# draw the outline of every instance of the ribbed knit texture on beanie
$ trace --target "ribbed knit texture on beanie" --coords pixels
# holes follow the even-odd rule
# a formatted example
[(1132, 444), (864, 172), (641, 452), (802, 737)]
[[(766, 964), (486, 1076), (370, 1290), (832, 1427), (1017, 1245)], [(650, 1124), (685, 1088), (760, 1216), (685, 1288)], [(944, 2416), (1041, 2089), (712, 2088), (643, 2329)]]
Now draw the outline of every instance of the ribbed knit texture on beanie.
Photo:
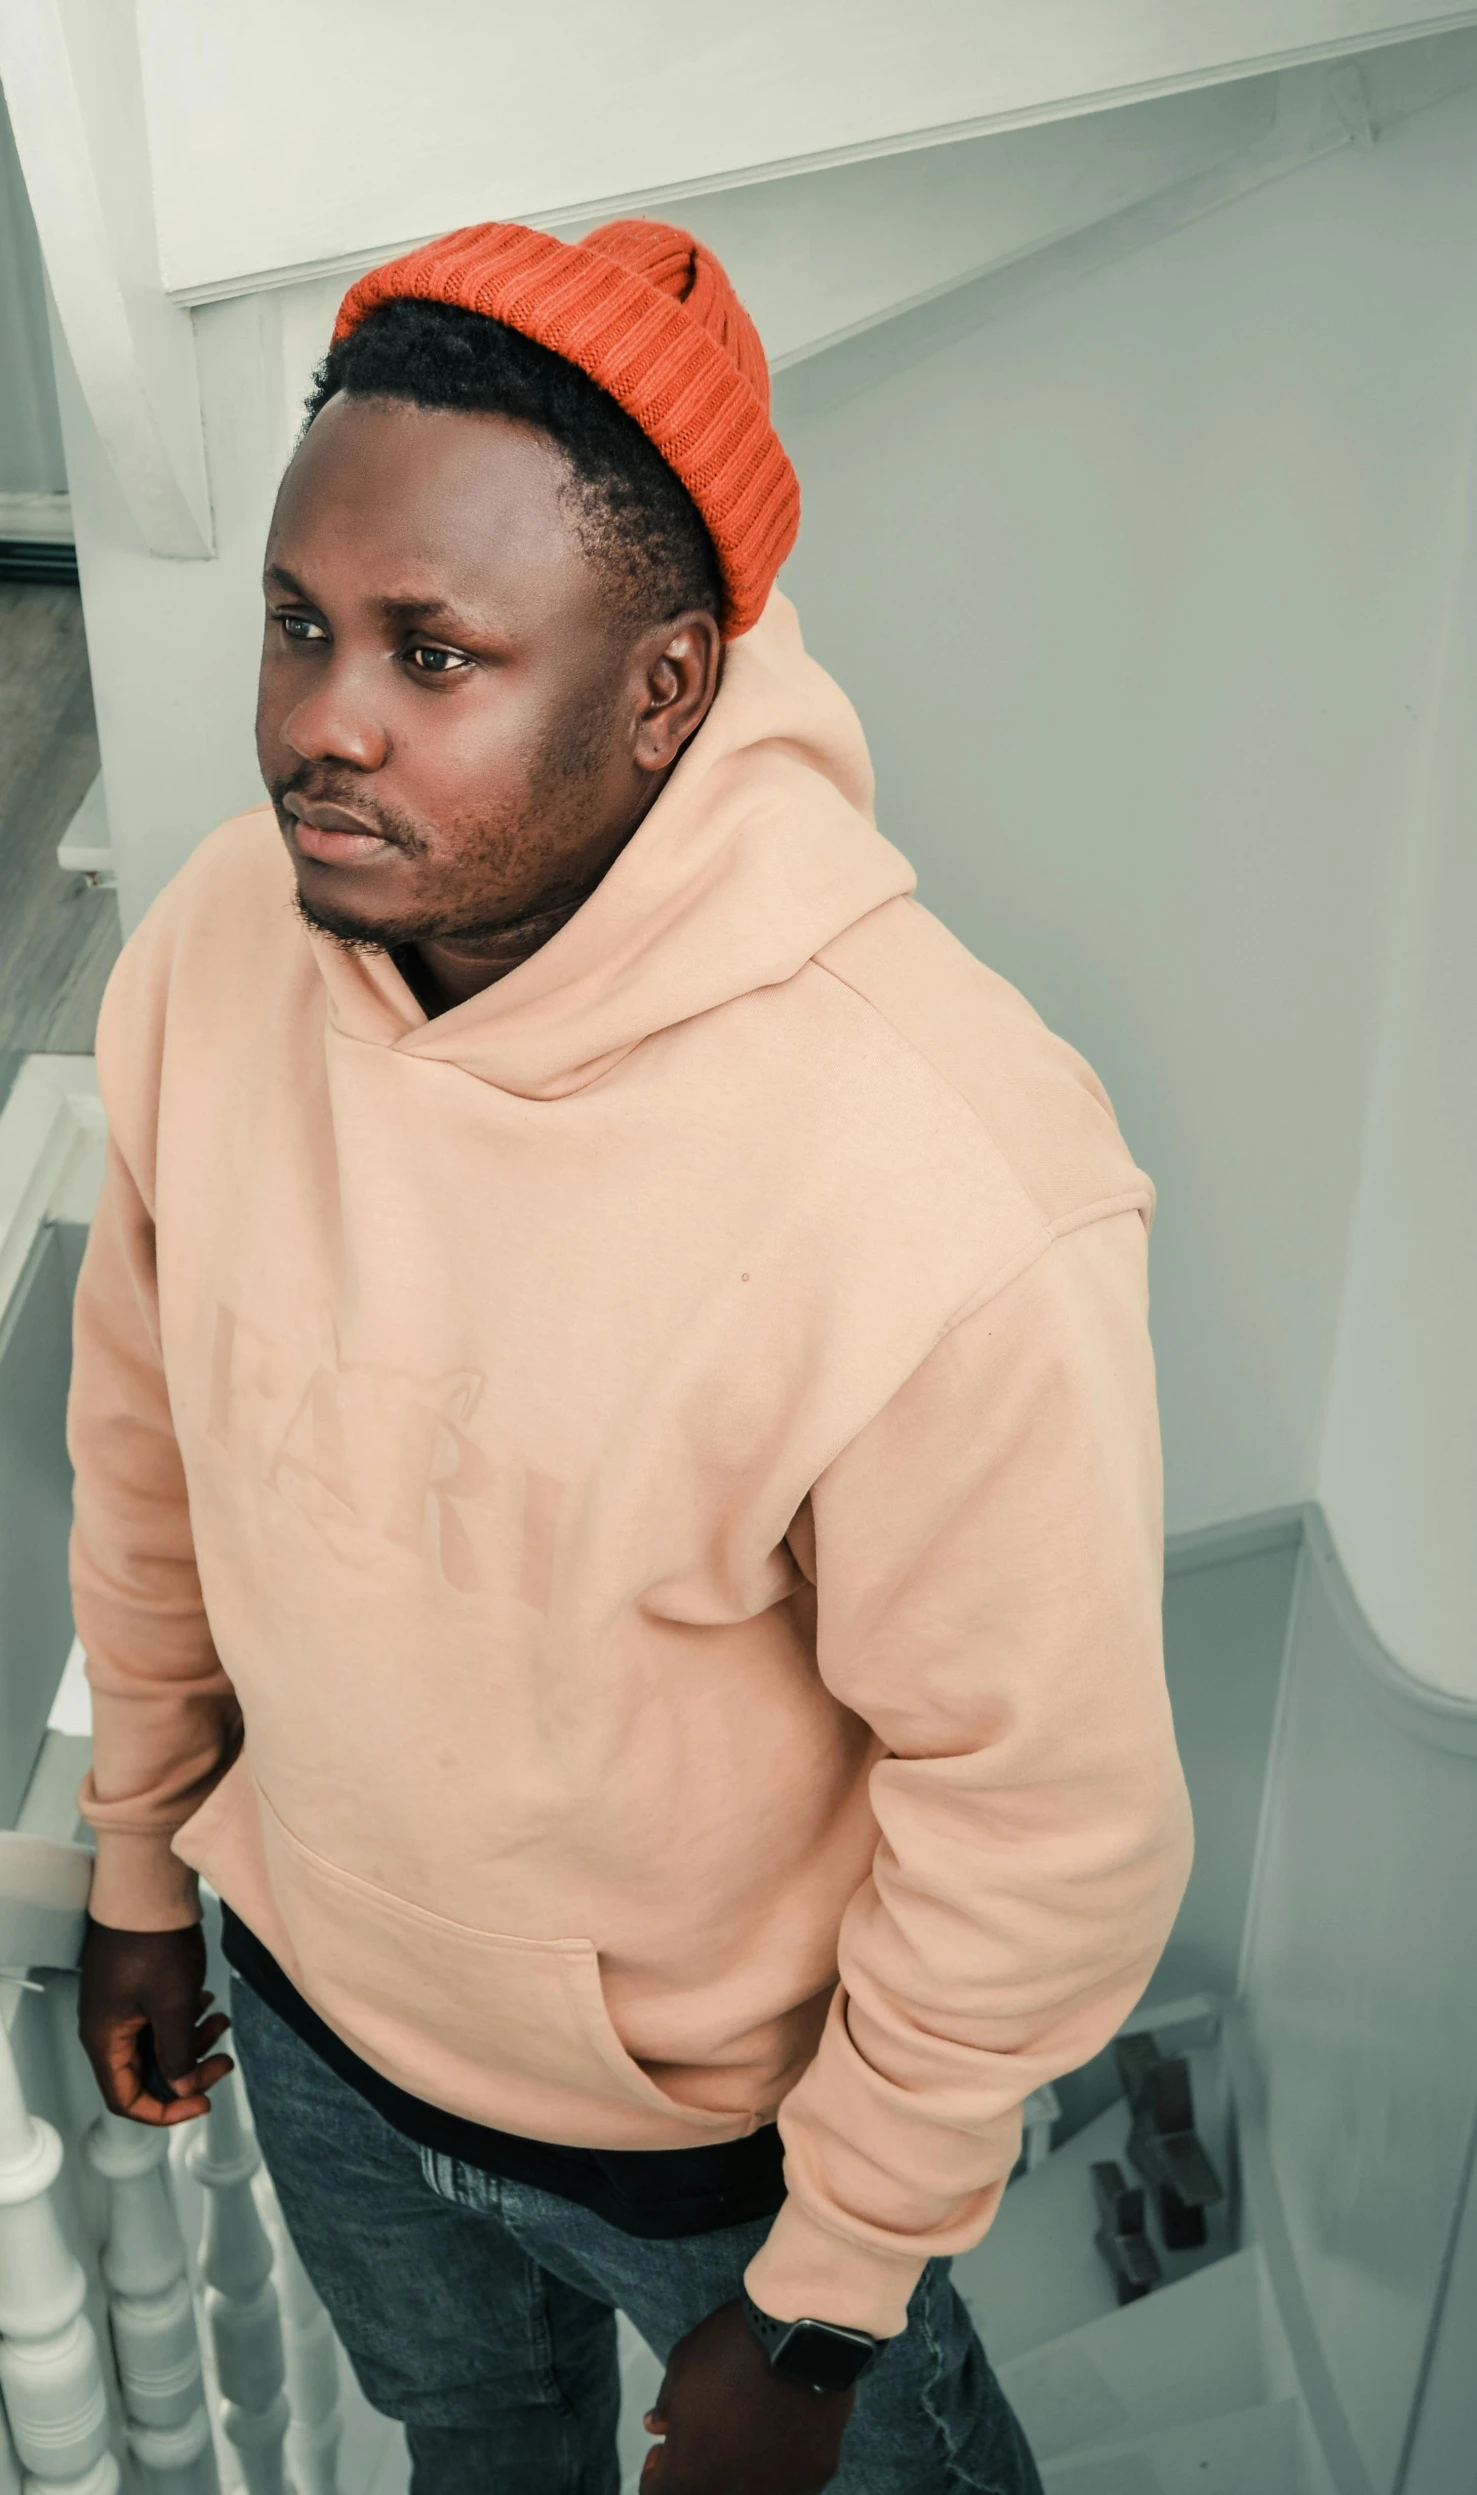
[(505, 323), (579, 366), (639, 424), (691, 494), (709, 530), (721, 566), (726, 598), (725, 637), (737, 637), (756, 621), (799, 529), (799, 483), (769, 419), (769, 371), (759, 335), (717, 259), (687, 232), (655, 221), (631, 218), (610, 223), (573, 244), (516, 224), (489, 224), (459, 230), (362, 276), (343, 298), (333, 335), (337, 344), (381, 302), (408, 297), (454, 303)]

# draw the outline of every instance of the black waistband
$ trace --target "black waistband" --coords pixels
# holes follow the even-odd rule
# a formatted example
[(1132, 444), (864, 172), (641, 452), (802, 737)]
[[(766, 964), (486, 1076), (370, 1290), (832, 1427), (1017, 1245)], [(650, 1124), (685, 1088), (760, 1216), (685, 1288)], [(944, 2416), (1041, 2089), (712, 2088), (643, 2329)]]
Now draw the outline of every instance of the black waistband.
[(784, 2197), (781, 2141), (773, 2122), (739, 2140), (666, 2151), (617, 2151), (565, 2146), (521, 2137), (446, 2112), (397, 2087), (357, 2056), (306, 2002), (255, 1934), (223, 1903), (223, 1951), (232, 1968), (335, 2074), (371, 2104), (404, 2138), (469, 2165), (577, 2202), (634, 2237), (669, 2238), (703, 2233), (776, 2213)]

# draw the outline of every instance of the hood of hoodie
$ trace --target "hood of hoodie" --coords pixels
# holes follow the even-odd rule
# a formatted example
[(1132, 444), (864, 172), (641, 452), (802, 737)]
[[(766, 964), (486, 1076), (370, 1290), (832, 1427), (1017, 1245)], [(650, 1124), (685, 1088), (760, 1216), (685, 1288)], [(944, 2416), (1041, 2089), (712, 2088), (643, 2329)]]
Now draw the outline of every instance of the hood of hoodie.
[(740, 996), (788, 980), (841, 931), (916, 884), (912, 867), (875, 828), (872, 772), (860, 723), (844, 694), (806, 652), (792, 604), (776, 590), (756, 627), (727, 647), (717, 700), (652, 808), (589, 899), (540, 950), (486, 990), (434, 1018), (427, 1018), (388, 956), (346, 952), (326, 937), (312, 936), (335, 1027), (355, 1038), (456, 1067), (499, 1088), (530, 1099), (558, 1098), (598, 1078), (645, 1038)]

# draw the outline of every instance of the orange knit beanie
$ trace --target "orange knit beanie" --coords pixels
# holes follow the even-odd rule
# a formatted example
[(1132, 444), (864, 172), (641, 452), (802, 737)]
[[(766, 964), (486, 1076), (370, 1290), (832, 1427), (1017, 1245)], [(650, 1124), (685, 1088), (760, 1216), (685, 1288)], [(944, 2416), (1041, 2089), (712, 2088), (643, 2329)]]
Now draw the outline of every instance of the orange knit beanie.
[(799, 528), (799, 483), (769, 419), (769, 372), (759, 336), (716, 258), (681, 228), (632, 218), (607, 224), (573, 245), (517, 224), (488, 224), (459, 230), (364, 275), (345, 294), (333, 333), (336, 344), (385, 300), (412, 297), (458, 304), (518, 330), (582, 368), (640, 425), (692, 496), (714, 542), (726, 591), (725, 638), (741, 635), (756, 621)]

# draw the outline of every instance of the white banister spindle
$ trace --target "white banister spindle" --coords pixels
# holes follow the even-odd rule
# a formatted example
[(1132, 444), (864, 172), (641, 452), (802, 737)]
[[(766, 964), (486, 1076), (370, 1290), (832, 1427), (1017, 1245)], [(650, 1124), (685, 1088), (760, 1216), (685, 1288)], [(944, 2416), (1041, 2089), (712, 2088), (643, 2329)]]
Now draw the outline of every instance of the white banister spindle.
[(197, 2495), (201, 2487), (218, 2488), (219, 2480), (207, 2411), (202, 2404), (184, 2423), (171, 2426), (138, 2426), (129, 2428), (129, 2444), (152, 2495)]
[(337, 2464), (343, 2424), (339, 2402), (340, 2384), (337, 2340), (330, 2319), (298, 2257), (264, 2168), (255, 2179), (256, 2200), (272, 2245), (281, 2316), (290, 2422), (286, 2444), (296, 2495), (337, 2495)]
[(338, 2495), (337, 2467), (343, 2428), (337, 2339), (329, 2318), (294, 2247), (264, 2166), (253, 2182), (257, 2205), (272, 2244), (282, 2326), (290, 2419), (286, 2450), (296, 2495)]
[(217, 2495), (218, 2480), (206, 2409), (195, 2314), (184, 2245), (170, 2186), (167, 2163), (169, 2134), (104, 2112), (88, 2137), (87, 2159), (106, 2187), (108, 2214), (102, 2269), (110, 2294), (112, 2336), (132, 2448), (162, 2495)]
[(50, 2124), (32, 2117), (24, 2098), (4, 2022), (0, 2016), (0, 2389), (28, 2495), (117, 2495), (121, 2476), (110, 2445), (107, 2400), (97, 2341), (84, 2307), (87, 2293), (84, 2271), (65, 2241), (50, 2192), (63, 2160), (59, 2135)]
[(206, 2283), (205, 2306), (221, 2398), (223, 2428), (236, 2452), (247, 2495), (292, 2495), (284, 2459), (288, 2419), (283, 2342), (271, 2244), (253, 2196), (252, 2183), (261, 2155), (243, 2117), (234, 2073), (213, 2088), (209, 2117), (200, 2124), (186, 2152), (188, 2169), (204, 2190), (206, 2202), (201, 2267)]
[(2, 2401), (0, 2401), (0, 2495), (22, 2495), (21, 2469), (11, 2436)]

